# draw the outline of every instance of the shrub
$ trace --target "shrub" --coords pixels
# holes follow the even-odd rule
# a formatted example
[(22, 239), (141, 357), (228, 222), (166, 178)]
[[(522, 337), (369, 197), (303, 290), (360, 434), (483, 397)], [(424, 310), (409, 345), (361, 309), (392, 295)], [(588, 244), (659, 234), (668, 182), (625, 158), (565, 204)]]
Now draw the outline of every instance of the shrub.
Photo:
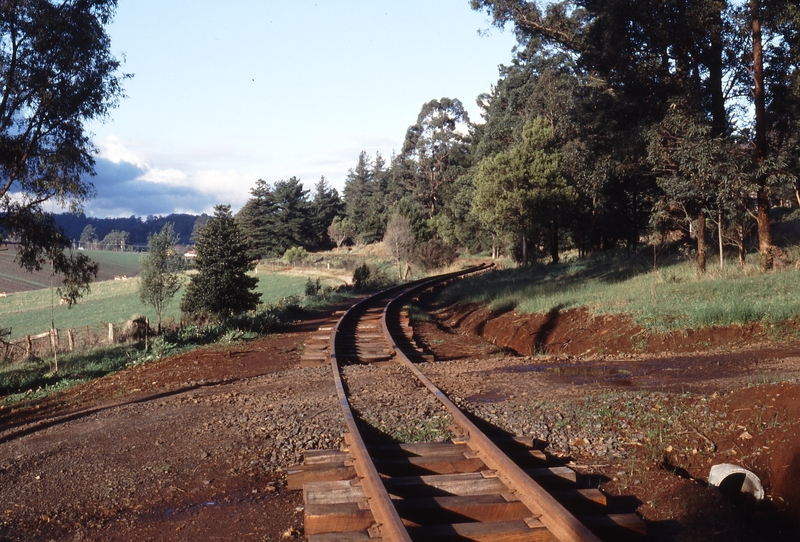
[(295, 265), (305, 259), (308, 255), (307, 251), (302, 247), (291, 247), (284, 252), (283, 259), (291, 265)]
[(440, 239), (434, 239), (420, 244), (415, 248), (414, 255), (414, 262), (427, 270), (439, 269), (447, 266), (454, 262), (458, 255), (457, 250)]
[(319, 295), (322, 290), (322, 286), (319, 278), (314, 281), (309, 277), (305, 285), (305, 295), (308, 297), (315, 297)]
[(370, 276), (370, 270), (367, 264), (365, 263), (360, 266), (356, 268), (354, 272), (353, 277), (354, 288), (357, 290), (363, 288), (368, 280)]

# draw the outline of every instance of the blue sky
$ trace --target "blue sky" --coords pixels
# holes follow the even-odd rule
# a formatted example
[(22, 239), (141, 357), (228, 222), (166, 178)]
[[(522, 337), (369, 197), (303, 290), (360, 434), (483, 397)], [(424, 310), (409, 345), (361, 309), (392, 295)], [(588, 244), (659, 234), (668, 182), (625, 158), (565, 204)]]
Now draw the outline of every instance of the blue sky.
[(209, 212), (216, 203), (231, 204), (236, 210), (245, 203), (257, 178), (271, 183), (297, 175), (308, 189), (323, 176), (341, 192), (348, 170), (354, 166), (361, 150), (388, 158), (401, 148), (407, 127), (413, 124), (423, 103), (446, 96), (463, 101), (473, 121), (480, 119), (475, 97), (489, 90), (498, 77), (498, 64), (510, 62), (514, 34), (490, 28), (486, 14), (471, 11), (468, 0), (330, 0), (277, 2), (265, 0), (120, 0), (116, 19), (109, 29), (115, 54), (126, 59), (122, 71), (135, 74), (125, 85), (127, 96), (106, 122), (89, 125), (100, 153), (94, 182), (99, 196), (86, 205), (86, 213), (95, 216), (163, 215), (172, 212)]

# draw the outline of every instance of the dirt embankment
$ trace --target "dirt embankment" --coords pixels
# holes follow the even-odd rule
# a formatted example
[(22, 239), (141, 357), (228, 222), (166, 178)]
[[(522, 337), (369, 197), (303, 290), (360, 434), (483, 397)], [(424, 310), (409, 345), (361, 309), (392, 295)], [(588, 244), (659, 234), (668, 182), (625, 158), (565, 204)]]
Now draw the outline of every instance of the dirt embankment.
[(621, 314), (592, 316), (587, 309), (572, 309), (541, 314), (519, 314), (514, 311), (492, 311), (474, 304), (470, 305), (451, 304), (446, 306), (431, 306), (436, 310), (437, 320), (450, 329), (457, 333), (479, 337), (483, 340), (521, 355), (564, 354), (576, 356), (589, 356), (626, 353), (647, 354), (704, 351), (720, 348), (731, 349), (769, 340), (770, 332), (758, 323), (739, 326), (718, 327), (658, 334), (650, 332), (633, 323), (630, 317)]

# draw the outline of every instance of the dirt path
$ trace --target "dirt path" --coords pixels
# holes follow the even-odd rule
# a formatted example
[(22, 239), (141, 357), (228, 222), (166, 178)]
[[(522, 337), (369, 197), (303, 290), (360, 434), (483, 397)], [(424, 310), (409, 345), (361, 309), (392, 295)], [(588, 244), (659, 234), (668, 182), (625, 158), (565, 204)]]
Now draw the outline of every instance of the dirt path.
[[(21, 408), (0, 411), (0, 540), (26, 541), (131, 540), (289, 540), (302, 538), (302, 495), (284, 489), (284, 468), (300, 460), (303, 449), (338, 447), (343, 426), (328, 368), (298, 369), (300, 346), (318, 322), (306, 322), (286, 332), (245, 344), (201, 350), (133, 368)], [(759, 530), (773, 539), (795, 540), (788, 518), (800, 516), (800, 384), (800, 347), (796, 344), (773, 345), (756, 336), (758, 344), (745, 348), (747, 336), (727, 349), (708, 353), (678, 346), (681, 356), (642, 353), (633, 347), (613, 354), (528, 356), (496, 339), (489, 340), (474, 328), (489, 329), (489, 318), (474, 311), (430, 306), (435, 318), (417, 327), (420, 340), (443, 361), (425, 364), (425, 371), (464, 406), (500, 430), (533, 435), (549, 442), (551, 451), (572, 458), (578, 467), (603, 479), (606, 492), (634, 502), (648, 522), (652, 540), (750, 540)], [(770, 505), (744, 516), (702, 483), (711, 463), (732, 462), (752, 468), (765, 482)], [(568, 314), (576, 329), (592, 325), (598, 342), (613, 332)], [(543, 332), (529, 323), (526, 335), (543, 337)], [(472, 318), (476, 323), (471, 330), (458, 325)]]

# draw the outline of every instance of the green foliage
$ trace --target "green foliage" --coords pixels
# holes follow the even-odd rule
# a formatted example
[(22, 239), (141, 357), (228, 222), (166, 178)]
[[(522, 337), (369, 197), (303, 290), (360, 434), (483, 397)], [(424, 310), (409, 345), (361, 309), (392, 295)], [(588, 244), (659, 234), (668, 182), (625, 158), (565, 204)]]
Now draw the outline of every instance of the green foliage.
[(144, 304), (153, 307), (157, 316), (157, 330), (160, 335), (163, 313), (164, 309), (184, 284), (182, 273), (185, 269), (185, 264), (182, 256), (176, 252), (175, 246), (179, 241), (179, 237), (174, 232), (172, 224), (166, 223), (160, 233), (151, 235), (148, 240), (148, 254), (142, 258), (142, 270), (138, 281), (140, 301)]
[(447, 98), (432, 100), (423, 105), (415, 123), (408, 128), (402, 150), (393, 167), (396, 179), (403, 187), (426, 211), (428, 218), (437, 214), (451, 185), (471, 164), (471, 157), (469, 151), (470, 137), (469, 133), (471, 126), (469, 117), (460, 100)]
[(385, 226), (386, 199), (386, 173), (383, 168), (383, 158), (377, 154), (374, 161), (362, 150), (355, 168), (350, 170), (346, 179), (344, 189), (345, 212), (354, 231), (354, 235), (358, 243), (371, 243), (382, 239)]
[(104, 119), (122, 95), (121, 76), (117, 73), (120, 63), (111, 55), (111, 43), (105, 29), (116, 11), (116, 0), (99, 0), (90, 2), (53, 2), (49, 1), (4, 3), (0, 8), (0, 85), (4, 90), (0, 115), (0, 212), (0, 239), (14, 238), (18, 243), (16, 263), (30, 272), (48, 267), (62, 278), (67, 297), (73, 300), (88, 287), (88, 281), (96, 271), (87, 258), (73, 257), (65, 253), (72, 242), (42, 208), (46, 201), (76, 211), (94, 192), (88, 179), (94, 172), (94, 147), (83, 123)]
[(205, 313), (217, 318), (226, 318), (255, 308), (261, 295), (253, 291), (259, 280), (246, 274), (255, 267), (249, 257), (248, 248), (243, 234), (231, 214), (229, 205), (218, 205), (212, 218), (201, 232), (196, 247), (197, 256), (195, 262), (198, 273), (191, 277), (181, 304), (181, 310), (188, 314), (198, 315)]
[(303, 185), (295, 176), (287, 180), (278, 181), (271, 188), (264, 180), (258, 180), (255, 187), (251, 190), (252, 197), (236, 215), (236, 220), (241, 226), (248, 240), (250, 257), (256, 259), (280, 255), (292, 247), (301, 247), (305, 249), (328, 248), (331, 242), (327, 232), (333, 218), (342, 212), (343, 205), (336, 190), (330, 187), (324, 177), (315, 185), (315, 192), (312, 200), (308, 199), (308, 191), (303, 189)]
[(521, 238), (524, 247), (528, 239), (537, 236), (549, 241), (554, 262), (558, 260), (558, 220), (570, 206), (575, 196), (574, 189), (568, 186), (559, 169), (559, 155), (552, 151), (553, 131), (546, 119), (540, 117), (532, 123), (528, 123), (523, 132), (522, 141), (508, 152), (502, 152), (491, 158), (484, 159), (479, 166), (475, 179), (475, 190), (473, 210), (486, 227), (494, 229), (499, 234)]
[(320, 294), (323, 290), (320, 279), (313, 280), (309, 277), (305, 285), (305, 295), (308, 297), (315, 297)]
[(308, 257), (308, 252), (302, 247), (291, 247), (285, 251), (283, 255), (283, 259), (288, 263), (294, 265), (301, 262)]
[(355, 229), (352, 222), (349, 218), (345, 217), (336, 216), (331, 222), (327, 230), (328, 238), (339, 248), (347, 241), (351, 239), (355, 236)]
[(365, 263), (355, 269), (353, 276), (353, 284), (355, 290), (359, 290), (363, 288), (366, 284), (370, 277), (370, 267)]

